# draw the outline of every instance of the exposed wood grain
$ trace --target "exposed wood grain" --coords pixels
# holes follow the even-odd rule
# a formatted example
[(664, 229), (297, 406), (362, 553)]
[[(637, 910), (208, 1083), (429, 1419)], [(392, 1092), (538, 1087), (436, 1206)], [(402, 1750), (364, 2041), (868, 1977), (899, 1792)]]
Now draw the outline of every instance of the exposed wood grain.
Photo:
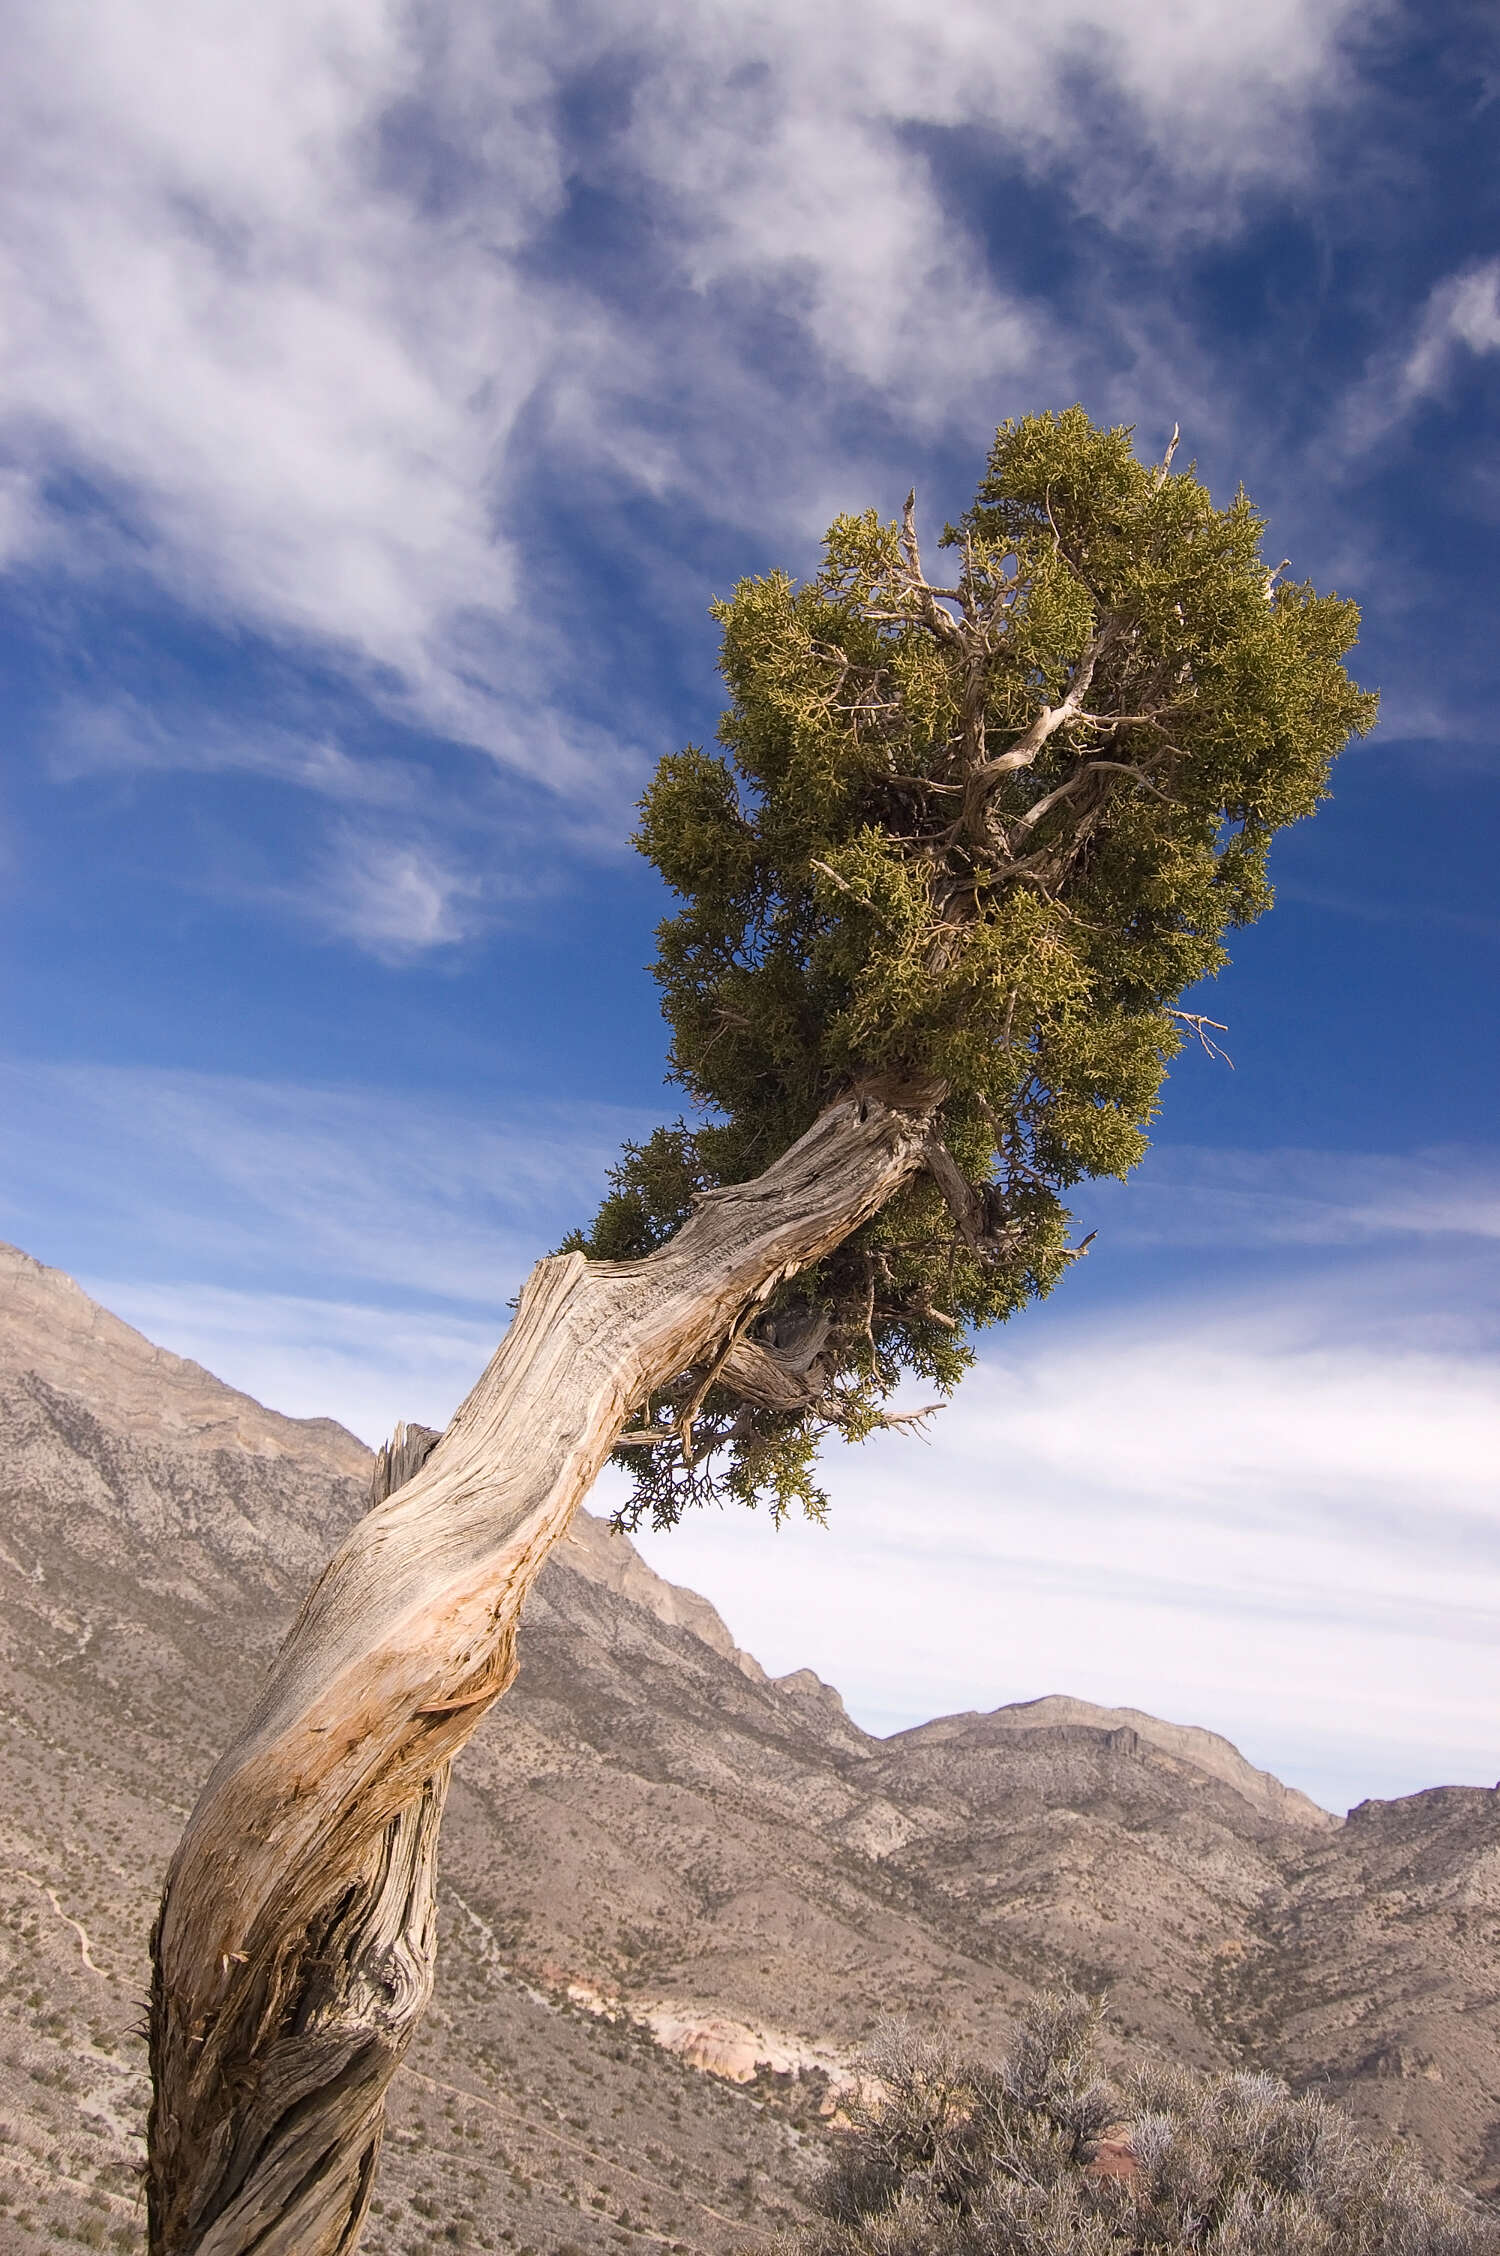
[(356, 2245), (373, 2178), (386, 2087), (428, 2001), (434, 1960), (433, 1862), (449, 1763), (513, 1674), (517, 1620), (529, 1584), (595, 1478), (634, 1404), (728, 1339), (744, 1311), (860, 1226), (922, 1163), (933, 1094), (895, 1102), (856, 1093), (827, 1108), (804, 1137), (759, 1179), (711, 1193), (670, 1243), (639, 1263), (590, 1263), (576, 1253), (539, 1262), (494, 1359), (436, 1447), (396, 1486), (423, 1444), (398, 1435), (383, 1470), (390, 1489), (350, 1534), (304, 1603), (252, 1715), (203, 1788), (168, 1875), (153, 1945), (148, 2203), (151, 2256), (341, 2256)]
[(439, 1432), (421, 1425), (402, 1422), (397, 1425), (391, 1439), (379, 1447), (371, 1482), (370, 1503), (376, 1506), (409, 1481), (423, 1466), (442, 1437)]

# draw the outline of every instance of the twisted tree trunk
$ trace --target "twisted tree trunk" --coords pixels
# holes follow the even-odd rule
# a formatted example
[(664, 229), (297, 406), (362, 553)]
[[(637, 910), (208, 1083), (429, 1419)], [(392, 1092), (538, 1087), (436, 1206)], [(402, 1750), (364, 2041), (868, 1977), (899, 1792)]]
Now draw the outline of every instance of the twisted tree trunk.
[(570, 1253), (537, 1264), (495, 1358), (426, 1462), (352, 1531), (303, 1605), (251, 1717), (206, 1784), (170, 1867), (153, 1941), (148, 2199), (151, 2256), (340, 2256), (356, 2246), (373, 2181), (387, 2087), (430, 1997), (435, 1953), (434, 1860), (450, 1762), (514, 1673), (516, 1624), (529, 1585), (598, 1473), (633, 1406), (728, 1338), (744, 1311), (856, 1229), (922, 1164), (934, 1096), (854, 1094), (828, 1107), (801, 1140), (756, 1181), (710, 1193), (671, 1242), (643, 1261), (607, 1265)]

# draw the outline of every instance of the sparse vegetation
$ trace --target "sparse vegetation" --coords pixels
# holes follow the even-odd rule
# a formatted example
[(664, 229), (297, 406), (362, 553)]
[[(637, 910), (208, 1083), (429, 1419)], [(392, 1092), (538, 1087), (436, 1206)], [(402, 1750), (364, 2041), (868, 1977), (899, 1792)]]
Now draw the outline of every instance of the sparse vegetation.
[(1043, 1996), (1022, 2020), (1009, 2056), (996, 2065), (975, 2065), (904, 2029), (886, 2030), (868, 2056), (869, 2084), (851, 2107), (822, 2191), (822, 2218), (783, 2241), (784, 2256), (1140, 2256), (1156, 2251), (1201, 2251), (1203, 2256), (1491, 2256), (1500, 2249), (1500, 2220), (1472, 2200), (1437, 2183), (1398, 2144), (1370, 2142), (1334, 2105), (1260, 2073), (1197, 2074), (1171, 2065), (1141, 2065), (1116, 2085), (1097, 2070), (1098, 2006), (1066, 1991)]

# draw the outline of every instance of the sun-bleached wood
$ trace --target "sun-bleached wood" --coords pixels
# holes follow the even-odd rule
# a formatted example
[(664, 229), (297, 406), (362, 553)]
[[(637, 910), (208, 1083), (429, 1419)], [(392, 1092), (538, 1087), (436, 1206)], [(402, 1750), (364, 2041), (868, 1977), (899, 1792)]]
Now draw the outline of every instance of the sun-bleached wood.
[(302, 1607), (254, 1711), (204, 1787), (169, 1870), (153, 1942), (148, 2200), (150, 2256), (344, 2256), (356, 2246), (372, 2187), (387, 2087), (431, 1995), (435, 1948), (434, 1858), (450, 1763), (485, 1711), (514, 1678), (517, 1619), (530, 1583), (595, 1478), (634, 1406), (729, 1340), (749, 1309), (852, 1232), (924, 1163), (936, 1092), (842, 1097), (759, 1179), (706, 1194), (689, 1223), (647, 1260), (592, 1264), (576, 1253), (544, 1259), (532, 1272), (496, 1356), (430, 1455), (424, 1434), (400, 1434), (383, 1458), (385, 1495), (348, 1536)]

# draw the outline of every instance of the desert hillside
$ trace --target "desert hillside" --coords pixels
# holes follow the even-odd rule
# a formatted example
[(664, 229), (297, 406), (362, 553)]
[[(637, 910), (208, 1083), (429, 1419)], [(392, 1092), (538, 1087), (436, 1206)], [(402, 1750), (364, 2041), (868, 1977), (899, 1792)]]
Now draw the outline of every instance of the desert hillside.
[[(460, 1760), (443, 1841), (443, 1950), (434, 2010), (397, 2087), (371, 2251), (428, 2248), (437, 2229), (520, 2250), (749, 2246), (797, 2210), (814, 2168), (826, 2085), (888, 2014), (942, 2024), (972, 2045), (996, 2045), (1031, 1987), (1060, 1978), (1109, 1991), (1116, 2032), (1206, 2065), (1250, 2060), (1333, 2090), (1371, 2123), (1407, 2131), (1440, 2163), (1488, 2187), (1500, 2171), (1500, 2104), (1493, 2098), (1500, 1918), (1500, 1795), (1449, 1787), (1331, 1818), (1206, 1731), (1057, 1696), (872, 1740), (810, 1671), (769, 1680), (704, 1600), (657, 1577), (623, 1538), (588, 1516), (542, 1577), (525, 1621), (520, 1679)], [(140, 1337), (57, 1272), (0, 1250), (0, 1826), (0, 2194), (6, 2250), (142, 2244), (133, 2175), (145, 2100), (139, 2024), (154, 1889), (187, 1808), (326, 1550), (365, 1502), (369, 1453), (334, 1422), (284, 1419)]]

